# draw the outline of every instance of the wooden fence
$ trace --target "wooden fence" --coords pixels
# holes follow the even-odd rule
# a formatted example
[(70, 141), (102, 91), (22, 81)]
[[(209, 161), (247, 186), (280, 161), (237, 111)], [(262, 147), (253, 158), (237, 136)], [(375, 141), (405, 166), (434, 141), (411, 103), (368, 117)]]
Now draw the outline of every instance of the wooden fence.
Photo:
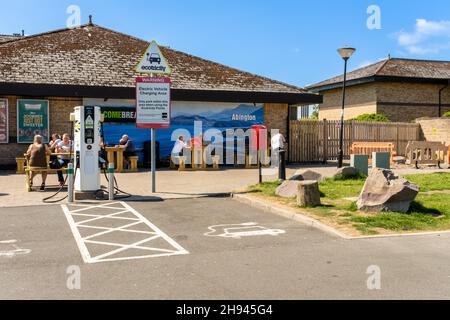
[[(325, 121), (290, 121), (289, 146), (289, 161), (293, 163), (303, 163), (324, 162), (337, 159), (339, 147), (340, 121)], [(346, 121), (344, 125), (344, 159), (350, 159), (350, 148), (353, 142), (361, 141), (374, 142), (394, 142), (397, 155), (405, 155), (406, 144), (410, 141), (416, 141), (420, 140), (420, 125), (412, 123), (384, 123), (372, 122)]]

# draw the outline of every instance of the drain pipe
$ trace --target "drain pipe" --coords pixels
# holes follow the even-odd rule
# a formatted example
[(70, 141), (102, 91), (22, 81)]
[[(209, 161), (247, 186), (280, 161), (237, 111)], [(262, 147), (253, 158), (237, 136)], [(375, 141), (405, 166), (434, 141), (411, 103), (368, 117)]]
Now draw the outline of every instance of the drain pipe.
[(439, 90), (439, 105), (438, 116), (441, 117), (442, 115), (442, 94), (443, 90), (445, 90), (448, 86), (449, 88), (450, 80), (448, 80), (447, 84)]

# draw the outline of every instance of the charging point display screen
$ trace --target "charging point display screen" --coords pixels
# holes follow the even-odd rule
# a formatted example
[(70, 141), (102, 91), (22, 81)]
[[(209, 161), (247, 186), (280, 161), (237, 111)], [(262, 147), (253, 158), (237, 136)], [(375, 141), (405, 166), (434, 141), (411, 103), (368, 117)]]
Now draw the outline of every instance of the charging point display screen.
[(85, 118), (84, 120), (85, 126), (84, 124), (85, 132), (85, 143), (88, 144), (93, 144), (94, 142), (94, 132), (95, 126), (94, 128), (95, 118), (95, 111), (94, 107), (85, 107), (85, 111), (84, 114)]

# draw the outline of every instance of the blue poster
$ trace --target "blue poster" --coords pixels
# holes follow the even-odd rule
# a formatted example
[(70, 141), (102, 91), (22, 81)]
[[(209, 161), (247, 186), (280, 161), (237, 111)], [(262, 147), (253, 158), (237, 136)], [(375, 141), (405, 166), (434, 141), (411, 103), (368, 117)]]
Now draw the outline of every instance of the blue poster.
[[(160, 151), (160, 158), (163, 160), (169, 158), (174, 144), (172, 140), (172, 133), (178, 129), (184, 129), (190, 132), (192, 138), (194, 136), (194, 121), (201, 122), (203, 133), (212, 128), (224, 132), (229, 129), (247, 129), (256, 124), (264, 124), (264, 109), (262, 104), (257, 105), (245, 103), (226, 103), (204, 102), (182, 102), (174, 101), (172, 104), (171, 125), (171, 129), (160, 129), (156, 130), (156, 138), (159, 143)], [(118, 144), (123, 134), (126, 134), (133, 140), (138, 151), (143, 149), (144, 141), (150, 141), (151, 135), (149, 129), (140, 129), (136, 128), (135, 124), (130, 122), (120, 123), (108, 119), (104, 126), (105, 144), (112, 145)], [(127, 110), (132, 107), (129, 100), (122, 104), (117, 100), (107, 104), (108, 110), (115, 106), (118, 110), (124, 109)], [(101, 105), (100, 101), (87, 101), (92, 105)]]

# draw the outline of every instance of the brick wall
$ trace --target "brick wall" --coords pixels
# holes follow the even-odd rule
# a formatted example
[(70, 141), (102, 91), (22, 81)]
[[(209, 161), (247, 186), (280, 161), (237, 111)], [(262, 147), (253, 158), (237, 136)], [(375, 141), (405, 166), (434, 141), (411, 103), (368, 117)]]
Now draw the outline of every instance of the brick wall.
[[(350, 119), (364, 113), (379, 113), (387, 115), (391, 121), (400, 122), (411, 122), (420, 117), (438, 117), (439, 90), (443, 85), (435, 84), (407, 83), (383, 82), (379, 82), (348, 87), (346, 97), (345, 119)], [(324, 102), (320, 107), (319, 118), (324, 119), (335, 120), (340, 119), (342, 99), (342, 89), (327, 90), (329, 91), (320, 92), (324, 97)], [(450, 111), (450, 87), (443, 91), (442, 96), (442, 112)]]
[[(15, 164), (15, 158), (23, 154), (27, 150), (28, 146), (27, 144), (19, 144), (15, 143), (17, 140), (17, 116), (16, 112), (17, 104), (17, 99), (25, 99), (30, 97), (4, 96), (0, 96), (0, 98), (8, 99), (9, 111), (9, 141), (12, 143), (6, 144), (0, 144), (0, 166), (7, 166)], [(44, 97), (40, 97), (38, 98), (34, 97), (31, 99), (38, 99), (49, 100), (50, 122), (50, 133), (57, 133), (61, 134), (70, 132), (70, 124), (69, 117), (75, 106), (82, 105), (82, 100), (77, 98)]]
[[(361, 114), (368, 113), (376, 113), (376, 86), (373, 84), (367, 84), (363, 85), (350, 87), (346, 88), (346, 100), (344, 118), (347, 119), (351, 119)], [(330, 120), (338, 120), (341, 118), (342, 98), (342, 89), (335, 89), (321, 92), (324, 96), (324, 102), (320, 105), (319, 118), (321, 120), (325, 119)]]
[(289, 108), (287, 104), (277, 104), (269, 103), (264, 105), (264, 117), (265, 125), (267, 126), (269, 134), (271, 129), (279, 129), (282, 134), (287, 138), (287, 123), (289, 115)]
[(436, 118), (432, 119), (421, 119), (417, 120), (421, 127), (421, 131), (422, 137), (427, 141), (431, 141), (444, 142), (448, 145), (450, 145), (450, 118)]

